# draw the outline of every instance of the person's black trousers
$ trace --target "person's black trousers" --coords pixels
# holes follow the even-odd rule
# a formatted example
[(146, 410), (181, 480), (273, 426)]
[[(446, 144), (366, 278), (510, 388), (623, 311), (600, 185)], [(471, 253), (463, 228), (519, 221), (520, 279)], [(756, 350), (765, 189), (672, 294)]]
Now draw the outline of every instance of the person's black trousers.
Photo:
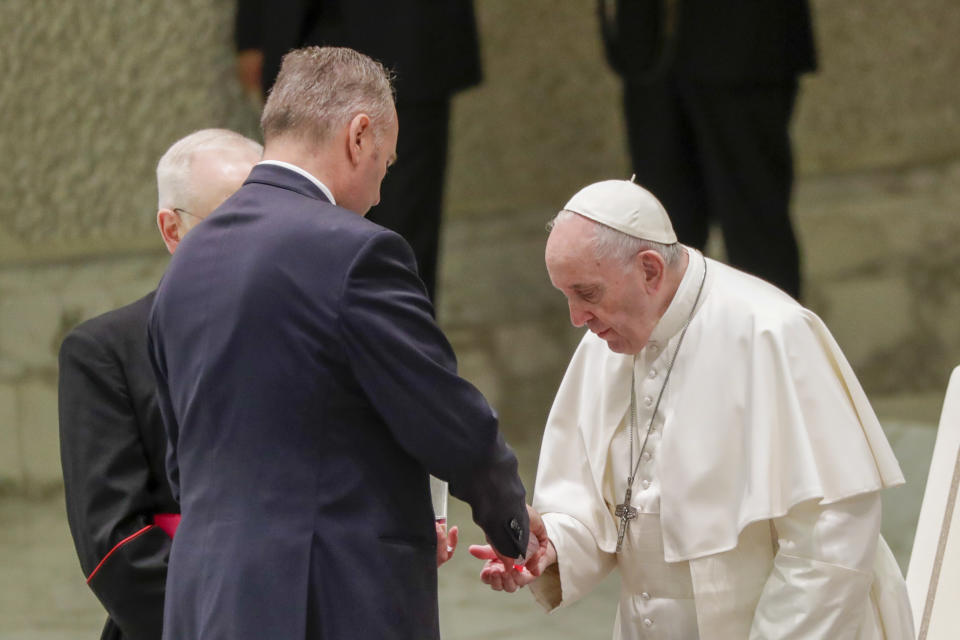
[(765, 279), (798, 299), (800, 292), (800, 254), (788, 211), (794, 172), (788, 128), (796, 96), (796, 83), (733, 86), (695, 83), (668, 76), (652, 83), (624, 82), (624, 102), (630, 154), (638, 183), (652, 192), (665, 206), (681, 242), (703, 250), (712, 220), (721, 226), (729, 264)]
[(390, 168), (382, 184), (380, 203), (369, 212), (368, 219), (395, 231), (404, 237), (414, 250), (420, 275), (426, 286), (430, 299), (435, 302), (439, 242), (448, 141), (449, 113), (449, 99), (434, 102), (397, 105), (399, 128), (396, 164)]

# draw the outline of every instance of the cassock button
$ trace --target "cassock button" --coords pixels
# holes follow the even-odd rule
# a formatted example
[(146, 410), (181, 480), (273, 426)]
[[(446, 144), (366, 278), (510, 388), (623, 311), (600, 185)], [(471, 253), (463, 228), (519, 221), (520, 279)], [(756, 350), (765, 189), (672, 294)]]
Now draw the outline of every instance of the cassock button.
[(651, 456), (650, 452), (644, 452), (642, 455), (643, 460), (648, 461), (650, 460)]
[(645, 601), (648, 601), (650, 598), (650, 596), (648, 592), (642, 592), (640, 595), (641, 599)]
[(648, 618), (643, 618), (643, 623), (645, 627), (649, 628), (653, 626), (653, 622), (652, 619)]
[(645, 479), (642, 481), (642, 485), (644, 489), (645, 489), (649, 488), (650, 484), (650, 481)]
[(656, 378), (658, 372), (655, 369), (651, 369), (648, 374), (648, 377), (652, 379)]
[(644, 397), (644, 402), (645, 406), (650, 407), (653, 403), (653, 399), (649, 396)]
[(658, 349), (658, 346), (655, 344), (650, 344), (649, 348), (652, 353), (657, 353)]

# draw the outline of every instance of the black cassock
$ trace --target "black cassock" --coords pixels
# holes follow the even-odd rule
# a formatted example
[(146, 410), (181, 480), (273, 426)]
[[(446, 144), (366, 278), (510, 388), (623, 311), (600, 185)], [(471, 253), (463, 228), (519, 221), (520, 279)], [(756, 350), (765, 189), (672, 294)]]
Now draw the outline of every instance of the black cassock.
[(164, 462), (166, 437), (155, 397), (155, 383), (147, 355), (146, 324), (154, 293), (138, 301), (82, 323), (68, 334), (60, 349), (59, 405), (61, 450), (69, 524), (84, 576), (109, 615), (101, 639), (157, 639), (161, 637), (165, 586), (171, 538), (155, 521), (156, 515), (178, 513), (165, 472)]

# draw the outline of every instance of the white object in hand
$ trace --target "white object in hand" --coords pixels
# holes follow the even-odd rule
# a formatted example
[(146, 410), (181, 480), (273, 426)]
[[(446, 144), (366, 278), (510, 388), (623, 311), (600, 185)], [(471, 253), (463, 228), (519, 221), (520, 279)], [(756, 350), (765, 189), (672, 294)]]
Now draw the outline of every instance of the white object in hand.
[(431, 476), (430, 479), (430, 488), (434, 513), (436, 522), (442, 524), (446, 524), (447, 516), (448, 488), (447, 482)]

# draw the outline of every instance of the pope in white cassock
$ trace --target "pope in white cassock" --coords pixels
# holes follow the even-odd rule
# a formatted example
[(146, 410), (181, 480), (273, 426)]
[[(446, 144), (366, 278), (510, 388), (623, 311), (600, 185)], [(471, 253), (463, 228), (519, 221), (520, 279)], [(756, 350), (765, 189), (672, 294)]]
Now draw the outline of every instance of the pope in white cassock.
[(613, 634), (614, 639), (913, 639), (913, 629), (904, 581), (893, 556), (880, 535), (881, 489), (904, 483), (899, 466), (862, 389), (832, 336), (818, 317), (772, 285), (710, 259), (678, 243), (665, 210), (649, 192), (629, 181), (604, 181), (581, 189), (555, 218), (547, 244), (545, 261), (553, 284), (567, 297), (572, 324), (589, 328), (575, 352), (552, 407), (544, 435), (535, 490), (531, 527), (544, 544), (532, 573), (505, 567), (482, 547), (470, 551), (487, 561), (480, 577), (494, 588), (510, 591), (529, 583), (537, 601), (549, 610), (576, 602), (616, 567), (621, 573), (622, 592)]

